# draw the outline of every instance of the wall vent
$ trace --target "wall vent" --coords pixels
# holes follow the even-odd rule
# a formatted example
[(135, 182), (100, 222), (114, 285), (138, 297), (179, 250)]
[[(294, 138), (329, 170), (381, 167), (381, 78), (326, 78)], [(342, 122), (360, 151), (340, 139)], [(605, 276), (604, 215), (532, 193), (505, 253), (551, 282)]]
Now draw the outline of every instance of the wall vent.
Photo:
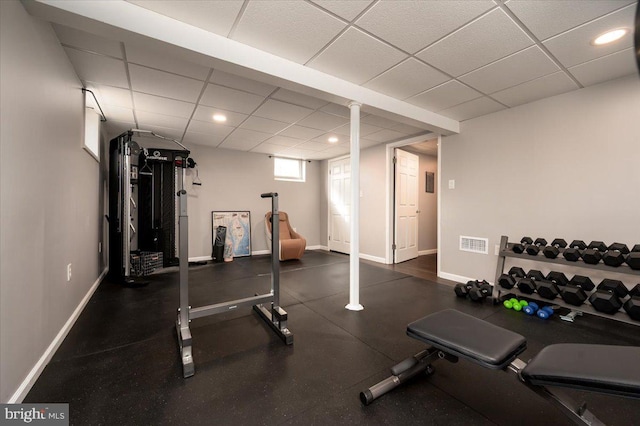
[(488, 238), (481, 238), (464, 236), (460, 236), (460, 245), (459, 249), (462, 251), (474, 252), (475, 253), (488, 254)]

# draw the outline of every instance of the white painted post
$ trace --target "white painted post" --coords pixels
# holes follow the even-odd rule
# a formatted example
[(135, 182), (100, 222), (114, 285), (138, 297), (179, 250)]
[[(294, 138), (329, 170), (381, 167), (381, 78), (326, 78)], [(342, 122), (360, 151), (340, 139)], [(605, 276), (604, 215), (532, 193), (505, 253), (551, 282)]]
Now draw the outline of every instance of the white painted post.
[(350, 113), (350, 136), (351, 194), (350, 229), (350, 292), (349, 303), (344, 307), (349, 310), (359, 311), (365, 308), (359, 303), (359, 192), (359, 165), (360, 145), (359, 141), (360, 133), (360, 109), (361, 103), (353, 101), (349, 103)]

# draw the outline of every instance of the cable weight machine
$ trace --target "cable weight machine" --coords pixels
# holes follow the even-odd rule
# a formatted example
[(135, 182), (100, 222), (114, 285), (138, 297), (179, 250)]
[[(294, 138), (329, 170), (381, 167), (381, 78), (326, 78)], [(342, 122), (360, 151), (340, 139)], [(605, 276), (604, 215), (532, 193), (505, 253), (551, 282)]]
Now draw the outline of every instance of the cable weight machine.
[(253, 306), (254, 310), (287, 345), (293, 344), (293, 335), (287, 327), (287, 313), (280, 305), (279, 270), (279, 226), (278, 193), (262, 193), (260, 198), (271, 198), (272, 210), (272, 233), (273, 237), (271, 243), (271, 289), (269, 293), (254, 296), (200, 307), (193, 308), (189, 305), (188, 260), (188, 231), (187, 192), (183, 189), (177, 193), (179, 201), (179, 229), (180, 261), (179, 275), (180, 303), (176, 325), (178, 341), (183, 368), (183, 374), (185, 378), (193, 376), (195, 371), (192, 348), (192, 337), (189, 325), (191, 320), (230, 311), (245, 306)]

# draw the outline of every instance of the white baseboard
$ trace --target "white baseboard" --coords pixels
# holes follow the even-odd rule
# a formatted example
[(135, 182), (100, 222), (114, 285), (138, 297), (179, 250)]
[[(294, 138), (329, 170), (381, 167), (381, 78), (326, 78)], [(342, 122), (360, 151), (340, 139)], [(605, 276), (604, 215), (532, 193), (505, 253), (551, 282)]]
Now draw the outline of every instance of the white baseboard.
[(386, 262), (385, 258), (381, 257), (374, 256), (362, 253), (360, 253), (359, 256), (359, 258), (372, 261), (375, 262), (385, 264)]
[(200, 256), (198, 257), (191, 257), (187, 260), (190, 262), (194, 262), (207, 261), (212, 260), (212, 257), (210, 256)]
[(271, 251), (267, 249), (268, 250), (260, 250), (252, 251), (252, 255), (261, 255), (270, 254), (271, 252)]
[(95, 291), (108, 272), (108, 268), (105, 268), (84, 297), (48, 347), (17, 389), (7, 402), (11, 404), (21, 403), (33, 386), (40, 375), (72, 328), (81, 313)]
[(475, 280), (475, 278), (471, 278), (453, 274), (448, 273), (444, 272), (441, 271), (438, 275), (439, 278), (447, 279), (453, 281), (461, 283), (466, 283), (466, 282)]
[(420, 256), (427, 255), (437, 254), (437, 249), (431, 249), (427, 250), (423, 250), (418, 252), (419, 257)]
[(306, 249), (311, 250), (324, 250), (329, 251), (328, 247), (327, 246), (317, 245), (313, 245), (315, 246), (310, 246), (306, 247)]

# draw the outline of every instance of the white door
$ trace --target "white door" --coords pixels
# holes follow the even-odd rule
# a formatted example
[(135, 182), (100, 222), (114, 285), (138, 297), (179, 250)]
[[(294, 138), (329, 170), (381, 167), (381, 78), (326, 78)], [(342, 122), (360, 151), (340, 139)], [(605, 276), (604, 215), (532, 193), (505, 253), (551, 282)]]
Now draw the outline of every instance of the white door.
[(418, 257), (418, 184), (419, 158), (418, 156), (396, 148), (395, 181), (395, 262), (397, 263)]
[(330, 187), (329, 201), (330, 205), (329, 212), (329, 229), (328, 246), (330, 250), (348, 254), (350, 253), (350, 221), (351, 205), (350, 158), (329, 161)]

